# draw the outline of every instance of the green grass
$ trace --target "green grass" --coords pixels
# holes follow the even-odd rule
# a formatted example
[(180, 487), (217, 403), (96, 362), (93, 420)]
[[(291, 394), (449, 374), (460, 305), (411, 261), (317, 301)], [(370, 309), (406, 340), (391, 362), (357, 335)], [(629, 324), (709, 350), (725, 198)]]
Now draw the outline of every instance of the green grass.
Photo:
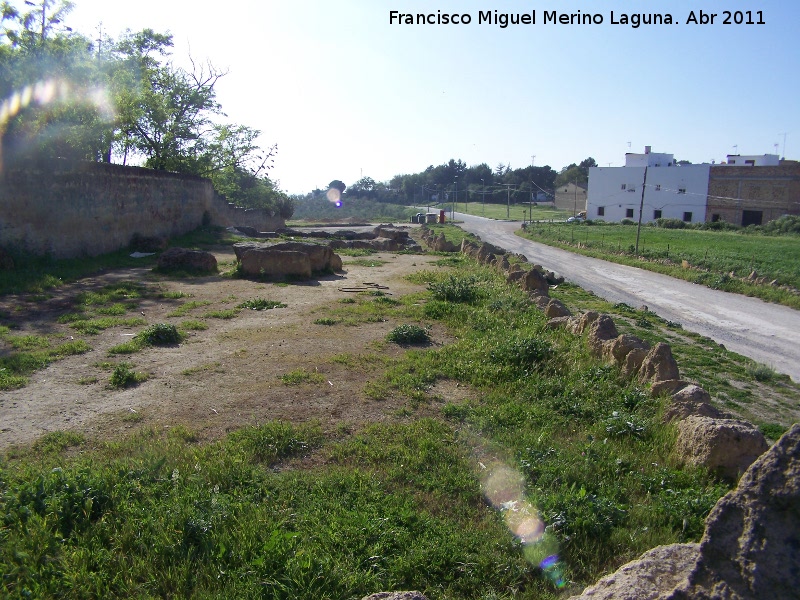
[(379, 267), (385, 265), (388, 261), (373, 259), (357, 259), (348, 261), (344, 264), (348, 265), (368, 267)]
[(166, 292), (162, 292), (158, 294), (158, 297), (164, 299), (180, 299), (194, 296), (192, 294), (180, 291), (168, 291)]
[(276, 301), (269, 300), (261, 298), (253, 298), (255, 299), (248, 300), (238, 305), (237, 308), (247, 309), (260, 311), (273, 309), (276, 308), (287, 308), (286, 304)]
[(213, 362), (215, 363), (211, 363), (189, 368), (182, 371), (182, 375), (189, 377), (197, 374), (209, 372), (218, 373), (223, 373), (224, 371), (222, 364), (218, 362)]
[[(800, 290), (800, 264), (796, 258), (800, 253), (800, 236), (794, 235), (775, 236), (751, 232), (747, 229), (736, 231), (714, 231), (691, 229), (668, 229), (650, 226), (642, 227), (639, 245), (639, 256), (635, 255), (636, 226), (616, 224), (597, 224), (535, 223), (519, 233), (522, 237), (563, 248), (582, 254), (663, 273), (716, 289), (753, 296), (800, 309), (800, 294), (782, 289), (781, 285)], [(745, 280), (752, 272), (770, 282), (776, 281), (778, 285), (760, 284)], [(683, 261), (687, 262), (693, 268), (683, 268)]]
[(222, 309), (213, 311), (209, 311), (203, 314), (203, 318), (231, 319), (235, 318), (239, 313), (240, 309)]
[(208, 329), (208, 325), (203, 321), (194, 319), (189, 319), (181, 322), (180, 327), (181, 329), (189, 331), (200, 331)]
[(140, 317), (123, 318), (119, 317), (100, 317), (98, 318), (89, 318), (76, 321), (70, 324), (70, 327), (82, 333), (89, 335), (95, 335), (107, 329), (115, 327), (134, 327), (142, 325), (147, 321)]
[(305, 384), (322, 384), (326, 379), (320, 374), (316, 372), (311, 372), (301, 368), (284, 374), (280, 376), (280, 379), (284, 385), (291, 386), (295, 386)]
[[(531, 207), (527, 204), (509, 204), (505, 202), (501, 204), (470, 202), (466, 205), (462, 202), (455, 204), (455, 211), (494, 219), (526, 221), (531, 220), (531, 213), (533, 221), (544, 220), (565, 220), (568, 216), (572, 216), (571, 212), (544, 206), (533, 206), (531, 212)], [(448, 220), (450, 217), (450, 210), (453, 204), (441, 204), (438, 208), (446, 209)]]
[(132, 354), (138, 352), (144, 348), (150, 346), (166, 346), (179, 344), (185, 337), (175, 326), (170, 324), (159, 323), (151, 325), (138, 333), (129, 341), (113, 347), (108, 350), (109, 354)]
[[(146, 426), (130, 437), (104, 443), (68, 435), (47, 437), (39, 447), (15, 450), (0, 459), (1, 595), (40, 597), (182, 597), (359, 598), (382, 590), (417, 589), (433, 600), (507, 598), (541, 600), (565, 597), (656, 545), (699, 540), (710, 507), (733, 485), (702, 469), (682, 467), (672, 456), (676, 430), (661, 423), (662, 401), (590, 356), (583, 340), (562, 330), (551, 330), (523, 291), (507, 285), (498, 272), (469, 263), (432, 268), (409, 278), (429, 289), (388, 304), (375, 302), (386, 296), (360, 296), (352, 303), (331, 305), (337, 319), (365, 322), (379, 315), (382, 322), (413, 322), (447, 331), (448, 343), (428, 348), (387, 351), (387, 342), (376, 343), (366, 354), (336, 354), (327, 361), (332, 368), (370, 374), (363, 401), (370, 411), (373, 399), (394, 398), (397, 419), (365, 426), (271, 423), (240, 429), (213, 443), (201, 443), (199, 434), (184, 427)], [(760, 383), (748, 370), (749, 362), (707, 340), (670, 326), (654, 314), (608, 303), (567, 283), (552, 292), (575, 310), (591, 307), (611, 312), (621, 331), (672, 341), (678, 364), (709, 390), (723, 390), (727, 378), (797, 399), (797, 386), (779, 377)], [(501, 464), (518, 483), (514, 498), (537, 513), (549, 529), (540, 543), (523, 544), (505, 527), (514, 510), (490, 506), (482, 492), (494, 489)], [(318, 372), (299, 368), (280, 377), (285, 385), (322, 384), (326, 378)], [(760, 426), (773, 437), (787, 426), (777, 418)], [(186, 370), (186, 377), (220, 369), (213, 363)], [(558, 563), (543, 572), (542, 557), (555, 555)], [(469, 280), (474, 295), (455, 293)], [(315, 389), (299, 387), (296, 394), (316, 394)]]
[(319, 325), (330, 326), (336, 325), (339, 321), (337, 319), (326, 317), (322, 318), (314, 319), (313, 324)]
[[(542, 587), (541, 599), (555, 597), (540, 581), (493, 513), (484, 509), (477, 480), (471, 476), (458, 437), (440, 423), (423, 421), (400, 427), (375, 426), (344, 442), (327, 445), (318, 428), (275, 423), (244, 429), (211, 446), (197, 447), (192, 432), (175, 428), (164, 436), (147, 429), (136, 437), (67, 460), (55, 453), (61, 447), (85, 447), (79, 438), (48, 438), (44, 465), (19, 460), (13, 469), (0, 471), (9, 493), (0, 496), (0, 509), (7, 522), (0, 554), (4, 591), (32, 597), (63, 597), (90, 590), (98, 597), (260, 597), (304, 599), (361, 597), (384, 589), (420, 589), (432, 599), (508, 597), (509, 590)], [(307, 471), (274, 471), (269, 467), (322, 449), (330, 458), (331, 466)]]
[(429, 342), (430, 338), (427, 330), (417, 325), (405, 324), (392, 329), (387, 336), (386, 340), (399, 344), (406, 344), (410, 345), (417, 344), (425, 344)]
[(66, 342), (52, 347), (49, 341), (38, 336), (26, 336), (14, 337), (10, 336), (17, 344), (11, 352), (0, 357), (0, 390), (10, 390), (24, 387), (27, 383), (29, 376), (56, 361), (72, 355), (83, 354), (91, 350), (88, 344), (81, 340)]
[(184, 303), (169, 313), (168, 312), (167, 317), (182, 317), (186, 316), (189, 312), (197, 308), (210, 305), (211, 303), (210, 301), (202, 300), (203, 301), (198, 300), (196, 301), (189, 301)]

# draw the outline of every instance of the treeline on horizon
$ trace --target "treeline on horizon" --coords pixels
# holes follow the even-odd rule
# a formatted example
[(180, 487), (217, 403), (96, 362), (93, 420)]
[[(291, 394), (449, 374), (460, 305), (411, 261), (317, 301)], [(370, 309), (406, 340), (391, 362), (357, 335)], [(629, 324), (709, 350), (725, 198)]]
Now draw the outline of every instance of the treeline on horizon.
[(147, 29), (137, 32), (127, 30), (114, 40), (101, 28), (97, 40), (72, 30), (67, 21), (74, 4), (66, 0), (0, 2), (0, 169), (28, 160), (62, 158), (122, 164), (134, 164), (154, 169), (196, 175), (210, 179), (217, 191), (239, 206), (264, 209), (288, 219), (293, 213), (292, 200), (267, 177), (278, 148), (274, 145), (262, 151), (257, 142), (261, 132), (247, 125), (221, 122), (224, 114), (216, 98), (215, 84), (228, 73), (215, 67), (210, 61), (191, 61), (191, 71), (175, 65), (170, 58), (173, 45), (172, 36)]
[[(420, 173), (395, 175), (389, 182), (377, 182), (370, 177), (366, 176), (349, 185), (339, 180), (332, 181), (328, 187), (340, 190), (344, 204), (349, 200), (367, 200), (382, 203), (409, 205), (422, 205), (449, 202), (481, 202), (501, 204), (527, 202), (553, 202), (556, 187), (570, 183), (587, 184), (589, 168), (597, 165), (595, 160), (589, 157), (577, 164), (573, 163), (557, 172), (549, 166), (530, 166), (514, 169), (509, 165), (500, 163), (493, 169), (485, 163), (468, 167), (462, 160), (451, 159), (446, 163), (436, 166), (431, 165)], [(315, 189), (310, 193), (293, 197), (296, 204), (307, 202), (324, 195), (328, 190)]]

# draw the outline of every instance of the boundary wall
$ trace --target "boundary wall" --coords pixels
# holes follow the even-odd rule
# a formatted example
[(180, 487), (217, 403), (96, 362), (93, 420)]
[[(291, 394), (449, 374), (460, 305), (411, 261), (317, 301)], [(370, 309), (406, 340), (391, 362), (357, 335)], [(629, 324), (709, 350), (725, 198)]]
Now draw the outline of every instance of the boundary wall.
[(266, 210), (238, 208), (215, 192), (210, 180), (195, 176), (113, 164), (53, 159), (20, 164), (0, 174), (0, 247), (57, 258), (94, 256), (127, 247), (134, 234), (169, 238), (187, 233), (205, 224), (224, 226), (246, 225), (262, 231), (273, 231), (286, 225), (284, 219), (271, 216)]

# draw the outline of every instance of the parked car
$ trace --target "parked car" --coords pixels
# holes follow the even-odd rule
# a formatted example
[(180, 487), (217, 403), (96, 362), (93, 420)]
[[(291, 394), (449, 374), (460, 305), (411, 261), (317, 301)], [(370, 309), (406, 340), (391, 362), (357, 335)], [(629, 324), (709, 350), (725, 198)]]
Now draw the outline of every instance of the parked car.
[(566, 221), (568, 223), (579, 222), (583, 222), (586, 220), (585, 216), (571, 216), (573, 217), (569, 217)]

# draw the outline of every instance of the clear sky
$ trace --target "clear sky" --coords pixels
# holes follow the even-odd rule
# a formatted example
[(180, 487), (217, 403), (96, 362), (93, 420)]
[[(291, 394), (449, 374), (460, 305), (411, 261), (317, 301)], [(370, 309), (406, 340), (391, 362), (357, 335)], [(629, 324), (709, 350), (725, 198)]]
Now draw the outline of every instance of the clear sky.
[[(474, 1), (336, 0), (234, 0), (209, 2), (202, 0), (79, 0), (67, 23), (85, 35), (96, 37), (100, 22), (106, 35), (148, 27), (175, 35), (174, 63), (184, 64), (189, 54), (230, 71), (218, 84), (218, 96), (228, 120), (262, 130), (262, 147), (277, 143), (280, 149), (271, 175), (288, 193), (304, 193), (338, 178), (348, 184), (365, 175), (382, 182), (399, 173), (415, 173), (453, 158), (472, 164), (548, 165), (557, 170), (592, 155), (600, 166), (623, 166), (625, 152), (642, 152), (645, 145), (693, 162), (722, 161), (726, 155), (776, 153), (800, 159), (800, 3), (795, 0), (489, 0)], [(402, 13), (469, 14), (470, 25), (390, 25), (391, 10)], [(677, 24), (641, 25), (612, 24), (611, 11), (618, 22), (624, 13), (669, 13)], [(536, 14), (536, 25), (500, 25), (478, 22), (480, 12)], [(544, 24), (545, 12), (599, 14), (604, 24)], [(725, 12), (750, 11), (754, 22), (763, 17), (764, 25), (724, 24)], [(700, 11), (717, 14), (714, 24), (686, 24), (692, 10), (699, 19)]]

